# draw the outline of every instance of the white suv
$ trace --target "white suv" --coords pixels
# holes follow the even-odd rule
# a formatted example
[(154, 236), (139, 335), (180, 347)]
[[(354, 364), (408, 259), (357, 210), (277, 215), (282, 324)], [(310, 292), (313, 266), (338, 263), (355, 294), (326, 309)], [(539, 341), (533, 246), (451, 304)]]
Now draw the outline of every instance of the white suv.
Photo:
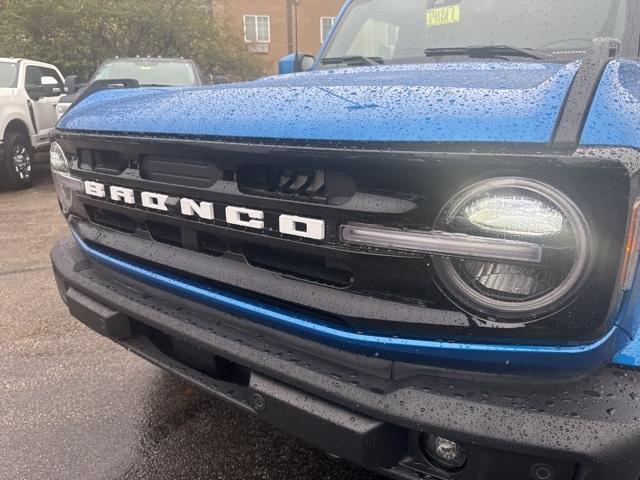
[(36, 151), (47, 150), (49, 144), (49, 134), (57, 122), (56, 106), (64, 90), (63, 77), (59, 69), (52, 65), (29, 60), (0, 58), (0, 188), (17, 189), (30, 186), (32, 181), (32, 169)]

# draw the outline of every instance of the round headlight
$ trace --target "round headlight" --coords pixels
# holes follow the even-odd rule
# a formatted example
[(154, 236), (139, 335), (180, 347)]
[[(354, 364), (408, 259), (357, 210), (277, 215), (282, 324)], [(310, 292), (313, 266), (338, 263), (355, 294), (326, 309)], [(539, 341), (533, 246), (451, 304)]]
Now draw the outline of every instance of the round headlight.
[(71, 175), (69, 162), (62, 148), (57, 142), (52, 142), (50, 149), (50, 160), (53, 180), (62, 211), (65, 215), (69, 212), (73, 204), (74, 192), (78, 192), (82, 191), (82, 181)]
[(435, 228), (447, 232), (467, 234), (482, 238), (522, 241), (540, 246), (543, 255), (540, 262), (509, 262), (501, 260), (445, 257), (434, 257), (433, 265), (446, 294), (456, 303), (476, 316), (480, 315), (490, 319), (528, 321), (558, 310), (567, 304), (585, 278), (590, 261), (590, 236), (587, 223), (580, 211), (566, 195), (543, 183), (521, 178), (498, 178), (478, 183), (457, 194), (445, 207), (437, 219)]

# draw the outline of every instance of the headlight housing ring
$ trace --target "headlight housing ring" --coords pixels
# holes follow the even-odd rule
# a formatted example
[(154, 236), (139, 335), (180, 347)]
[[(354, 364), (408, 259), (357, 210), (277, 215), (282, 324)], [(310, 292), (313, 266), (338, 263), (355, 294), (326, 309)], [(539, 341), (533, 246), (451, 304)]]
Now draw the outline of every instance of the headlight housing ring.
[(516, 177), (502, 177), (479, 182), (456, 194), (445, 206), (437, 218), (434, 229), (454, 233), (459, 233), (494, 239), (524, 241), (540, 245), (543, 252), (541, 263), (510, 262), (459, 257), (433, 256), (433, 267), (444, 293), (462, 309), (475, 316), (491, 321), (523, 322), (535, 320), (558, 311), (569, 303), (585, 280), (591, 263), (592, 241), (588, 224), (582, 213), (569, 197), (549, 185), (533, 180)]

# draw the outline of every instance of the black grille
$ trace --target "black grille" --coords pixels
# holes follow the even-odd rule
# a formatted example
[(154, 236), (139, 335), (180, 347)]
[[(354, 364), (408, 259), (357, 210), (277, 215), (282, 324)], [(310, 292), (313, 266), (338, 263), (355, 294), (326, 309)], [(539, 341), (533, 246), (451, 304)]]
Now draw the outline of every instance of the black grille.
[[(314, 255), (307, 255), (276, 248), (269, 248), (244, 241), (239, 248), (235, 248), (238, 254), (242, 255), (250, 265), (311, 282), (342, 288), (348, 287), (353, 280), (351, 271), (346, 266), (327, 266), (325, 257)], [(177, 226), (156, 221), (148, 221), (137, 222), (126, 215), (87, 205), (86, 208), (94, 224), (114, 229), (125, 233), (146, 232), (153, 240), (163, 244), (196, 251), (217, 257), (234, 252), (230, 245), (217, 236), (205, 232), (181, 228)]]
[(155, 154), (140, 154), (136, 152), (122, 152), (98, 149), (78, 149), (77, 160), (79, 169), (84, 171), (120, 177), (127, 171), (126, 178), (131, 179), (138, 175), (140, 179), (172, 185), (203, 189), (212, 188), (218, 181), (235, 182), (239, 191), (250, 195), (338, 205), (346, 203), (356, 194), (357, 186), (352, 176), (339, 170), (285, 165), (239, 163), (223, 157), (193, 157)]
[[(84, 148), (102, 152), (80, 163), (74, 173), (82, 178), (135, 189), (137, 206), (81, 195), (82, 204), (100, 209), (89, 212), (93, 223), (150, 238), (164, 245), (210, 254), (212, 271), (216, 269), (216, 256), (242, 261), (248, 278), (261, 268), (302, 281), (296, 284), (318, 296), (319, 311), (332, 304), (330, 291), (342, 290), (365, 301), (371, 299), (389, 301), (391, 313), (399, 305), (459, 315), (461, 310), (442, 291), (428, 256), (346, 245), (339, 240), (339, 226), (349, 221), (411, 229), (430, 229), (446, 202), (461, 189), (481, 179), (507, 175), (538, 179), (562, 190), (587, 212), (598, 243), (598, 253), (589, 282), (577, 301), (558, 314), (522, 328), (501, 331), (481, 327), (442, 327), (450, 335), (513, 339), (587, 342), (600, 337), (609, 328), (605, 321), (617, 272), (616, 258), (625, 235), (628, 188), (627, 172), (596, 158), (592, 163), (582, 158), (559, 161), (557, 155), (488, 153), (440, 154), (384, 149), (379, 146), (338, 149), (331, 144), (325, 148), (195, 141), (191, 142), (144, 138), (126, 140), (93, 138), (70, 140), (62, 147), (76, 155)], [(211, 221), (182, 216), (179, 211), (158, 212), (140, 207), (140, 191), (158, 192), (171, 196), (173, 206), (180, 197), (214, 203), (215, 219)], [(327, 237), (321, 241), (281, 235), (277, 219), (283, 214), (325, 220)], [(264, 212), (264, 229), (256, 230), (226, 223), (225, 208), (232, 205)], [(420, 321), (408, 326), (401, 317), (394, 321), (398, 331), (432, 335), (439, 324), (426, 312)], [(358, 318), (358, 328), (366, 332), (369, 322)], [(116, 155), (103, 152), (117, 149)], [(118, 215), (104, 214), (108, 210)]]

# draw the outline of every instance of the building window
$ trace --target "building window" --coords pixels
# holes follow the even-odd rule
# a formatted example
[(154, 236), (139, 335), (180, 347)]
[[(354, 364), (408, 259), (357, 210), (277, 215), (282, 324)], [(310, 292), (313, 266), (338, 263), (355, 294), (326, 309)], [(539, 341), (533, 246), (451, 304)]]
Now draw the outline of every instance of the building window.
[(271, 39), (270, 36), (270, 16), (248, 15), (244, 15), (245, 42), (252, 43), (269, 43)]
[(324, 43), (328, 36), (331, 30), (331, 29), (335, 23), (336, 19), (335, 17), (321, 17), (321, 42)]

